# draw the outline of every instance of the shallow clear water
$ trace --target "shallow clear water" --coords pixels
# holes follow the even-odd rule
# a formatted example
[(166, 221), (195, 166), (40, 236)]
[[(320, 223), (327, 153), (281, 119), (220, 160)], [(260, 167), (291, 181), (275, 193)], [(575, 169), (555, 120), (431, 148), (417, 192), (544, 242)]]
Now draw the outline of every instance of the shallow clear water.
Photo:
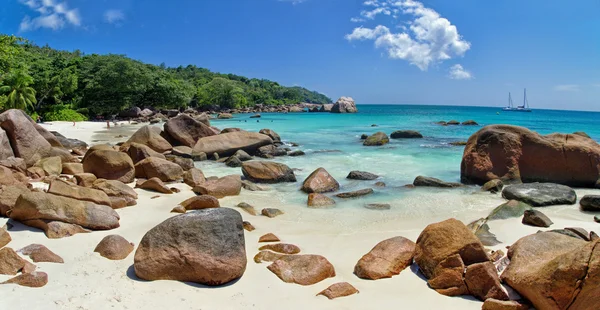
[[(229, 120), (212, 120), (211, 124), (219, 128), (236, 127), (251, 131), (269, 128), (276, 131), (285, 142), (295, 142), (301, 146), (291, 148), (306, 151), (306, 156), (294, 157), (279, 157), (273, 160), (287, 164), (296, 170), (299, 183), (273, 185), (269, 197), (282, 204), (306, 205), (306, 195), (299, 191), (300, 183), (317, 167), (324, 167), (340, 182), (343, 192), (368, 187), (375, 188), (375, 194), (359, 199), (343, 200), (343, 206), (360, 206), (372, 202), (391, 203), (393, 208), (397, 206), (432, 203), (433, 196), (437, 201), (475, 192), (475, 188), (448, 190), (441, 189), (413, 190), (401, 187), (412, 182), (416, 176), (423, 175), (435, 177), (448, 181), (459, 181), (463, 147), (449, 145), (455, 141), (464, 141), (483, 126), (493, 124), (510, 124), (523, 126), (540, 133), (584, 131), (596, 139), (600, 138), (600, 113), (590, 112), (535, 110), (531, 113), (513, 112), (503, 112), (499, 108), (390, 105), (361, 105), (357, 114), (307, 113), (262, 113), (261, 119), (250, 119), (251, 114), (238, 114)], [(424, 135), (425, 139), (397, 139), (382, 147), (364, 147), (359, 135), (382, 131), (388, 134), (396, 130), (417, 130)], [(210, 162), (201, 162), (196, 165), (210, 175), (240, 174), (240, 168), (229, 168), (221, 164)], [(356, 181), (345, 179), (350, 170), (362, 170), (381, 175), (380, 179), (373, 181)], [(480, 126), (441, 126), (434, 122), (454, 120), (460, 121), (475, 120)], [(384, 181), (388, 187), (378, 188), (373, 186), (376, 181)], [(403, 213), (410, 215), (410, 208), (404, 208)]]

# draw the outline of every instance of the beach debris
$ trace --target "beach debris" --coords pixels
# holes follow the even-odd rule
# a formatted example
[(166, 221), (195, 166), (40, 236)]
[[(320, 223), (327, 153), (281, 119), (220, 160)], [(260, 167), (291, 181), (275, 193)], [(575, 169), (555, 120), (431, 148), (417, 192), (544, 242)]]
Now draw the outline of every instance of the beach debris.
[(269, 189), (262, 186), (260, 186), (247, 180), (243, 180), (242, 183), (242, 187), (247, 190), (252, 191), (265, 191)]
[(256, 263), (269, 262), (273, 262), (284, 256), (285, 254), (276, 253), (269, 251), (261, 251), (255, 255), (253, 259)]
[(318, 208), (331, 207), (335, 205), (336, 203), (334, 200), (327, 196), (319, 193), (311, 193), (308, 195), (307, 206), (313, 208)]
[(382, 203), (368, 203), (370, 204), (365, 204), (365, 206), (364, 207), (371, 210), (387, 210), (391, 209), (391, 205), (390, 204)]
[(423, 138), (423, 136), (420, 132), (412, 130), (399, 130), (391, 133), (390, 136), (391, 139), (408, 139)]
[[(570, 186), (596, 188), (600, 177), (600, 145), (592, 139), (580, 135), (556, 133), (544, 136), (523, 127), (508, 125), (492, 125), (484, 127), (471, 136), (464, 152), (461, 165), (461, 182), (466, 183), (483, 184), (489, 180), (498, 178), (510, 184), (540, 180)], [(562, 191), (556, 187), (555, 190)]]
[(271, 183), (292, 182), (296, 182), (296, 176), (291, 168), (284, 164), (274, 162), (262, 161), (247, 161), (242, 164), (242, 173), (250, 181), (258, 183)]
[(265, 250), (270, 250), (274, 252), (285, 254), (297, 254), (301, 251), (299, 247), (295, 245), (291, 244), (282, 243), (278, 243), (276, 244), (270, 244), (264, 245), (259, 248), (260, 251)]
[(502, 280), (522, 296), (531, 302), (536, 309), (593, 309), (597, 303), (597, 298), (599, 290), (600, 273), (598, 268), (600, 261), (599, 241), (590, 242), (551, 232), (540, 232), (523, 237), (510, 246), (508, 253), (511, 262), (502, 274)]
[(366, 146), (381, 146), (386, 144), (389, 143), (389, 139), (387, 135), (383, 132), (376, 132), (368, 137), (368, 138), (364, 140), (363, 145)]
[(241, 179), (239, 175), (230, 175), (220, 178), (208, 179), (204, 182), (194, 187), (193, 190), (196, 194), (201, 195), (210, 195), (216, 198), (223, 198), (229, 196), (236, 196), (240, 194), (242, 184), (241, 183)]
[(42, 262), (60, 263), (64, 263), (64, 260), (59, 256), (53, 252), (43, 245), (39, 244), (32, 244), (25, 247), (17, 251), (17, 252), (27, 256), (35, 263)]
[(211, 136), (216, 134), (210, 127), (186, 114), (180, 114), (175, 117), (169, 119), (164, 125), (164, 132), (179, 144), (192, 148), (200, 138)]
[(250, 232), (255, 230), (255, 228), (251, 223), (247, 221), (243, 221), (243, 227), (245, 230)]
[(92, 173), (98, 178), (110, 180), (117, 180), (127, 184), (133, 182), (136, 173), (133, 162), (129, 156), (125, 153), (113, 150), (110, 150), (101, 146), (94, 146), (88, 150), (82, 161), (84, 170), (87, 173)]
[(277, 236), (272, 233), (268, 233), (260, 237), (258, 241), (259, 243), (264, 242), (280, 242), (280, 240)]
[(311, 173), (304, 181), (301, 190), (307, 193), (321, 193), (337, 191), (340, 186), (339, 184), (324, 168), (320, 167)]
[(511, 185), (504, 188), (502, 194), (504, 198), (518, 200), (527, 203), (532, 206), (536, 207), (553, 205), (572, 204), (576, 204), (577, 196), (574, 190), (568, 186), (551, 183), (530, 183), (526, 184)]
[(346, 282), (341, 282), (333, 284), (326, 289), (317, 294), (317, 296), (322, 295), (326, 297), (331, 300), (336, 298), (348, 296), (359, 293), (357, 289), (350, 284)]
[(127, 241), (126, 239), (119, 235), (108, 235), (101, 240), (94, 250), (102, 256), (111, 260), (120, 260), (124, 259), (132, 252), (134, 248), (134, 244)]
[(117, 180), (112, 180), (98, 179), (94, 181), (92, 187), (95, 189), (101, 190), (107, 194), (111, 200), (111, 207), (115, 209), (126, 206), (132, 206), (137, 204), (138, 195), (133, 188), (124, 183)]
[(134, 259), (134, 269), (137, 276), (145, 280), (173, 280), (198, 283), (211, 286), (222, 285), (241, 277), (246, 269), (246, 257), (242, 218), (238, 211), (227, 208), (211, 208), (174, 216), (157, 225), (145, 234), (136, 251)]
[(359, 180), (374, 180), (378, 178), (379, 178), (379, 176), (372, 173), (367, 172), (363, 171), (359, 171), (355, 170), (356, 171), (351, 171), (346, 178), (348, 179)]
[(451, 188), (462, 187), (463, 185), (459, 183), (446, 182), (436, 178), (423, 176), (418, 176), (413, 180), (413, 185), (417, 187), (432, 187), (447, 188)]
[(547, 216), (540, 211), (532, 209), (533, 210), (525, 210), (524, 213), (523, 220), (522, 218), (522, 223), (527, 225), (539, 227), (548, 227), (552, 225), (553, 223)]
[(326, 104), (323, 105), (322, 109), (325, 113), (329, 108), (331, 110), (328, 112), (335, 113), (357, 113), (358, 111), (354, 99), (350, 97), (346, 97), (342, 96), (337, 100), (335, 104), (334, 104), (330, 107)]
[(237, 206), (249, 214), (254, 216), (258, 215), (258, 214), (255, 208), (251, 205), (247, 203), (243, 202), (242, 202), (237, 205)]
[(581, 208), (583, 211), (596, 212), (600, 211), (600, 195), (586, 195), (581, 198), (580, 203)]
[(415, 243), (403, 237), (398, 236), (380, 242), (368, 253), (363, 256), (357, 263), (354, 269), (354, 273), (360, 278), (373, 280), (385, 278), (389, 278), (400, 273), (404, 269), (412, 264), (415, 253)]
[(362, 189), (354, 191), (341, 193), (335, 195), (336, 197), (341, 198), (354, 198), (368, 195), (374, 193), (374, 190), (371, 188), (364, 188), (366, 189)]
[(193, 168), (189, 170), (184, 172), (183, 177), (184, 183), (185, 183), (191, 187), (195, 187), (200, 185), (205, 182), (206, 179), (205, 176), (201, 170), (197, 168)]
[(294, 283), (302, 285), (312, 285), (334, 276), (336, 275), (334, 267), (325, 257), (318, 255), (285, 255), (280, 258), (267, 267), (272, 272), (276, 275), (283, 281), (287, 283)]
[(499, 179), (494, 179), (487, 182), (482, 186), (481, 190), (483, 191), (487, 191), (495, 194), (496, 193), (501, 192), (504, 186), (503, 182)]
[(183, 176), (183, 170), (180, 166), (165, 159), (154, 157), (149, 157), (135, 164), (135, 178), (146, 178), (148, 179), (156, 177), (164, 182), (175, 181), (180, 180)]
[(23, 259), (11, 248), (7, 247), (0, 248), (0, 274), (5, 275), (15, 275), (25, 267), (28, 262)]
[(181, 202), (180, 205), (184, 207), (187, 210), (198, 210), (210, 208), (219, 208), (220, 204), (218, 199), (212, 196), (208, 195), (200, 195), (198, 196), (192, 197)]
[(48, 275), (44, 272), (34, 271), (30, 273), (24, 273), (8, 280), (1, 283), (0, 284), (16, 284), (22, 286), (36, 288), (42, 287), (46, 285), (48, 281)]
[(284, 213), (284, 212), (276, 208), (264, 208), (261, 210), (261, 214), (270, 218), (273, 218), (277, 216), (285, 214)]

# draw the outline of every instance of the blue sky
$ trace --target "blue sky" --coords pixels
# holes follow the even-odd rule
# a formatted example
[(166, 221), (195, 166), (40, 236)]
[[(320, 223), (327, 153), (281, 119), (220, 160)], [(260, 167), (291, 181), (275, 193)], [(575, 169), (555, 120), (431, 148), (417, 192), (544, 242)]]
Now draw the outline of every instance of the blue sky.
[(271, 79), (285, 85), (299, 85), (325, 93), (335, 99), (340, 96), (353, 96), (358, 103), (475, 105), (501, 106), (506, 104), (508, 91), (519, 102), (524, 87), (528, 88), (529, 103), (535, 107), (600, 111), (600, 1), (511, 0), (495, 1), (471, 0), (366, 0), (95, 0), (4, 0), (0, 12), (0, 32), (22, 36), (39, 44), (67, 50), (79, 49), (86, 53), (118, 53), (147, 62), (172, 66), (192, 64), (215, 71)]

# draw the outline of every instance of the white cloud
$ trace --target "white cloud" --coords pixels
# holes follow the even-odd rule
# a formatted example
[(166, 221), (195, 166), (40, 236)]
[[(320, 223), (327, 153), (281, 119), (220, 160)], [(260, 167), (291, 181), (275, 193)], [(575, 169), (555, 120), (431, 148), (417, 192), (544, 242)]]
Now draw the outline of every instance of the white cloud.
[(33, 18), (29, 16), (25, 16), (20, 23), (19, 30), (23, 32), (34, 30), (41, 28), (46, 28), (54, 30), (62, 29), (67, 24), (77, 26), (81, 26), (81, 18), (78, 9), (69, 9), (69, 8), (66, 2), (57, 2), (54, 0), (18, 0), (23, 4), (35, 12), (39, 13), (39, 16)]
[(386, 50), (391, 59), (403, 59), (425, 71), (432, 65), (457, 57), (463, 56), (471, 47), (470, 43), (462, 38), (455, 25), (435, 11), (426, 7), (420, 2), (412, 0), (370, 0), (363, 4), (376, 7), (374, 10), (361, 12), (361, 16), (374, 18), (380, 14), (389, 15), (393, 13), (392, 17), (397, 18), (396, 14), (400, 13), (413, 17), (407, 23), (408, 29), (398, 33), (393, 33), (387, 26), (379, 25), (374, 28), (367, 28), (359, 27), (354, 29), (352, 33), (345, 36), (346, 40), (374, 40), (375, 46)]
[(468, 80), (473, 78), (473, 77), (472, 73), (464, 69), (462, 65), (458, 64), (454, 64), (456, 65), (451, 66), (449, 70), (449, 78), (459, 80)]
[(575, 92), (580, 91), (580, 85), (574, 84), (564, 84), (562, 85), (556, 85), (554, 88), (555, 91), (566, 92)]
[(107, 10), (104, 14), (104, 18), (105, 22), (112, 24), (118, 23), (125, 20), (125, 16), (123, 12), (121, 10), (111, 9), (112, 10)]

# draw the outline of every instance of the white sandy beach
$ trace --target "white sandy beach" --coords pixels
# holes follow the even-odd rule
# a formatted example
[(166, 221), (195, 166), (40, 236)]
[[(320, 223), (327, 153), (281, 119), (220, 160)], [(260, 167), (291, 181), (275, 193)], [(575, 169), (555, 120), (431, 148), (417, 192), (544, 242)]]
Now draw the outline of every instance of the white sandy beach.
[[(7, 245), (16, 250), (33, 243), (43, 244), (64, 259), (65, 264), (37, 263), (38, 270), (48, 273), (49, 283), (41, 288), (30, 288), (13, 285), (0, 285), (0, 301), (8, 309), (269, 309), (481, 309), (481, 301), (468, 298), (442, 296), (429, 287), (414, 265), (393, 278), (373, 281), (359, 279), (353, 273), (355, 263), (378, 242), (394, 236), (403, 236), (415, 241), (425, 225), (454, 217), (466, 223), (488, 215), (492, 209), (505, 201), (501, 196), (475, 192), (475, 188), (464, 190), (416, 190), (403, 200), (403, 208), (380, 211), (369, 210), (362, 208), (345, 208), (342, 203), (331, 209), (308, 209), (305, 204), (285, 203), (285, 194), (272, 188), (264, 192), (252, 192), (243, 190), (240, 196), (220, 199), (221, 206), (234, 208), (237, 203), (244, 201), (258, 208), (273, 207), (285, 211), (284, 215), (274, 218), (250, 215), (238, 209), (244, 219), (256, 227), (255, 231), (245, 233), (248, 262), (246, 271), (241, 279), (225, 286), (216, 288), (172, 281), (147, 282), (138, 279), (133, 272), (133, 252), (123, 261), (111, 261), (92, 251), (105, 235), (118, 234), (137, 245), (145, 233), (157, 224), (174, 215), (170, 210), (180, 202), (195, 195), (186, 184), (176, 184), (181, 193), (150, 199), (158, 193), (139, 190), (138, 205), (118, 210), (121, 227), (110, 231), (97, 231), (61, 239), (48, 239), (42, 231), (17, 224), (10, 232), (13, 241)], [(302, 253), (324, 255), (335, 267), (337, 276), (311, 286), (284, 283), (266, 268), (267, 264), (254, 264), (253, 257), (258, 251), (258, 237), (269, 232), (274, 233), (284, 242), (300, 246)], [(57, 122), (44, 125), (47, 129), (57, 131), (68, 137), (83, 140), (90, 144), (124, 141), (139, 127), (125, 123), (106, 131), (106, 123), (81, 122), (75, 123)], [(599, 224), (593, 221), (593, 215), (582, 213), (577, 205), (547, 207), (542, 210), (555, 223), (551, 228), (577, 227), (598, 231)], [(522, 225), (520, 218), (490, 222), (491, 231), (504, 243), (490, 248), (502, 249), (524, 236), (537, 232), (539, 228)], [(348, 282), (360, 290), (359, 294), (333, 300), (315, 295), (330, 285), (342, 281)], [(597, 190), (577, 190), (578, 197), (599, 191)], [(210, 167), (206, 168), (199, 166), (207, 176), (213, 175)], [(0, 282), (11, 277), (0, 276)], [(8, 220), (1, 218), (0, 227)]]

